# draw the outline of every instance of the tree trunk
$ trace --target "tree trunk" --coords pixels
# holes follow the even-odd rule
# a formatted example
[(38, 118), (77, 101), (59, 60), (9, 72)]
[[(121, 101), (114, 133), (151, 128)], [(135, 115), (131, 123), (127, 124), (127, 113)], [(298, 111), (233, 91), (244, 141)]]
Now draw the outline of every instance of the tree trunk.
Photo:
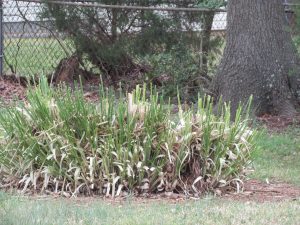
[(293, 116), (296, 112), (295, 107), (296, 105), (300, 66), (296, 50), (293, 44), (285, 18), (284, 7), (281, 0), (230, 0), (228, 6), (228, 24), (226, 48), (214, 83), (214, 90), (218, 98), (222, 97), (222, 101), (231, 102), (232, 112), (234, 114), (240, 102), (245, 103), (252, 94), (253, 96), (253, 104), (256, 115), (267, 114)]

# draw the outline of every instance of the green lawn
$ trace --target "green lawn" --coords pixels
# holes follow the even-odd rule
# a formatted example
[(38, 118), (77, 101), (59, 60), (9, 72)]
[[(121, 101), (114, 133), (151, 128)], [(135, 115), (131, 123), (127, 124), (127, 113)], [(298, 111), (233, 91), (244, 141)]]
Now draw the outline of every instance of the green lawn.
[(135, 225), (142, 224), (168, 224), (172, 225), (193, 224), (210, 224), (214, 225), (235, 224), (252, 224), (299, 224), (300, 218), (300, 201), (276, 203), (265, 203), (261, 204), (255, 203), (248, 203), (229, 201), (214, 199), (204, 199), (199, 201), (175, 204), (161, 203), (140, 204), (127, 202), (123, 204), (110, 205), (102, 200), (94, 200), (88, 203), (77, 203), (71, 200), (34, 200), (36, 201), (19, 198), (12, 198), (5, 203), (1, 210), (0, 223), (4, 225), (9, 224), (31, 225), (38, 224), (48, 225), (57, 224), (87, 224), (91, 225), (102, 224), (110, 224), (108, 225), (119, 224)]
[(260, 137), (258, 141), (259, 149), (255, 154), (254, 159), (254, 163), (255, 171), (252, 175), (253, 178), (264, 180), (273, 180), (271, 179), (279, 180), (291, 183), (300, 186), (300, 129), (290, 129), (284, 133), (280, 134), (264, 134)]
[[(81, 200), (82, 201), (65, 199), (31, 200), (24, 197), (14, 197), (0, 193), (0, 225), (13, 224), (31, 225), (40, 224), (88, 224), (126, 224), (130, 225), (139, 224), (210, 224), (214, 225), (221, 224), (279, 224), (288, 224), (295, 225), (300, 224), (300, 197), (297, 201), (270, 203), (239, 202), (237, 201), (220, 199), (209, 197), (196, 201), (189, 201), (177, 204), (164, 202), (148, 203), (138, 203), (134, 202), (129, 199), (121, 204), (111, 204), (100, 199), (96, 199), (91, 201)], [(300, 141), (298, 129), (294, 129), (282, 134), (262, 135), (259, 140), (260, 150), (256, 152), (254, 164), (256, 169), (252, 177), (258, 179), (273, 179), (289, 182), (300, 186), (300, 175), (299, 171), (300, 167)]]
[(13, 38), (5, 40), (4, 45), (5, 51), (4, 49), (5, 55), (4, 72), (11, 73), (9, 65), (12, 65), (16, 71), (18, 75), (27, 76), (45, 74), (52, 73), (62, 58), (65, 58), (67, 55), (64, 49), (66, 49), (68, 54), (72, 53), (72, 46), (70, 40), (64, 40), (60, 39), (60, 42), (53, 38), (25, 38), (21, 39)]

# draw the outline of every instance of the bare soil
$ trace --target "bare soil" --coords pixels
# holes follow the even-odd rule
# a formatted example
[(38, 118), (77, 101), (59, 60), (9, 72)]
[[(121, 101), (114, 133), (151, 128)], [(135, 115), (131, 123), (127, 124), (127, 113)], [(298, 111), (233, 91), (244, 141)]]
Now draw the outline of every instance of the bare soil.
[(300, 115), (298, 115), (295, 117), (276, 116), (270, 115), (264, 115), (262, 116), (257, 118), (257, 119), (262, 125), (264, 127), (268, 130), (270, 131), (277, 132), (281, 132), (285, 130), (287, 128), (291, 126), (299, 126), (300, 124)]
[[(272, 202), (293, 201), (300, 200), (300, 187), (295, 186), (287, 183), (275, 181), (268, 183), (256, 180), (249, 180), (245, 182), (243, 192), (238, 193), (234, 192), (223, 194), (225, 195), (220, 196), (221, 199), (248, 202), (264, 203), (265, 202)], [(180, 194), (168, 193), (159, 194), (151, 195), (143, 197), (136, 197), (131, 200), (138, 203), (145, 203), (161, 201), (163, 202), (174, 203), (182, 202), (188, 200), (199, 199), (197, 198), (186, 198), (186, 196)], [(105, 199), (112, 204), (117, 203), (124, 203), (124, 198), (120, 199)], [(85, 201), (84, 198), (81, 200)]]
[(266, 202), (275, 202), (291, 200), (300, 200), (300, 187), (294, 186), (290, 184), (281, 182), (275, 181), (268, 183), (256, 180), (250, 180), (245, 182), (244, 191), (241, 193), (233, 193), (227, 194), (222, 198), (243, 201)]
[(26, 95), (26, 89), (18, 80), (7, 77), (0, 77), (0, 101), (5, 104), (9, 104), (17, 100), (24, 100)]
[[(9, 105), (19, 100), (23, 101), (26, 100), (27, 84), (26, 79), (22, 77), (20, 78), (12, 76), (0, 76), (0, 102), (5, 105)], [(85, 82), (83, 87), (85, 94), (85, 98), (90, 101), (94, 102), (98, 100), (98, 89), (100, 82), (100, 78), (95, 78), (93, 79), (89, 79), (91, 80)], [(72, 89), (74, 85), (70, 85)]]

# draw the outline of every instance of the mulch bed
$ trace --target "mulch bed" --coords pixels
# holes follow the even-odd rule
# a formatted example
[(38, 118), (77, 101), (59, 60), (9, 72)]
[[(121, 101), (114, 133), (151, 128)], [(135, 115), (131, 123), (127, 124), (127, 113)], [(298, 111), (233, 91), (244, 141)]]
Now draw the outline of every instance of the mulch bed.
[(14, 102), (17, 100), (25, 100), (26, 92), (26, 87), (24, 87), (21, 83), (14, 79), (10, 79), (9, 77), (0, 77), (0, 101), (1, 101), (5, 104), (9, 104)]
[[(21, 101), (26, 100), (26, 94), (27, 90), (25, 78), (20, 78), (12, 76), (0, 76), (0, 102), (5, 105), (9, 105), (19, 100)], [(92, 102), (96, 102), (99, 98), (98, 96), (99, 92), (98, 90), (100, 82), (100, 78), (94, 78), (84, 83), (83, 88), (85, 95), (84, 95), (86, 99)], [(71, 89), (73, 85), (70, 85)]]

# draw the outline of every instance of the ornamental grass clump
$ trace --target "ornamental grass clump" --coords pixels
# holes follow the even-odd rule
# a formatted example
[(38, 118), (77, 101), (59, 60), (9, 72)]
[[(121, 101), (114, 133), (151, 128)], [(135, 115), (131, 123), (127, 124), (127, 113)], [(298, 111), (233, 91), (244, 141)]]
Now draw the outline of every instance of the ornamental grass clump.
[(38, 86), (29, 90), (27, 97), (27, 102), (20, 106), (8, 108), (0, 113), (0, 126), (2, 131), (0, 155), (0, 187), (12, 187), (20, 189), (24, 192), (52, 192), (67, 196), (88, 195), (125, 196), (131, 193), (135, 194), (165, 192), (178, 192), (192, 195), (217, 190), (224, 190), (230, 187), (241, 188), (245, 171), (249, 165), (254, 145), (255, 133), (247, 127), (247, 117), (242, 115), (242, 107), (240, 107), (233, 123), (230, 117), (230, 108), (227, 104), (220, 107), (220, 116), (215, 116), (212, 112), (213, 105), (211, 97), (199, 98), (196, 111), (179, 109), (179, 113), (173, 114), (170, 105), (164, 104), (163, 99), (153, 90), (147, 92), (146, 87), (138, 87), (131, 93), (116, 99), (113, 91), (99, 87), (99, 102), (95, 104), (85, 100), (83, 91), (80, 87), (73, 91), (65, 87), (52, 89), (43, 78)]

